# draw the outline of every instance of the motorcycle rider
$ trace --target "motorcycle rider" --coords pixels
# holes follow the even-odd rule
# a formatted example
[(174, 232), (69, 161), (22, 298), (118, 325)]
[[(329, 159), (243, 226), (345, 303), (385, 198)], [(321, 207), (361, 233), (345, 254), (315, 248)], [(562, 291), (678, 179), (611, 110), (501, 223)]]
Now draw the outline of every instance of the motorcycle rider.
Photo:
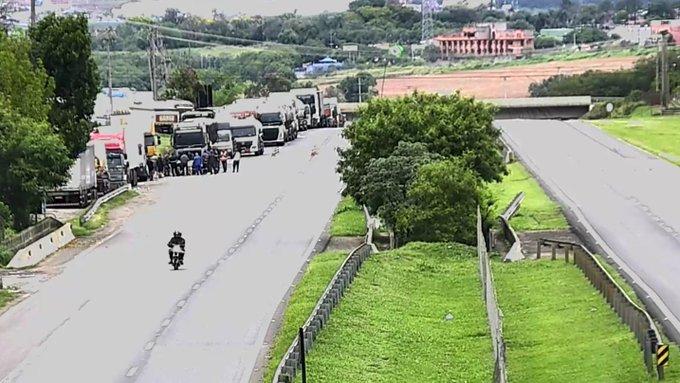
[(170, 260), (169, 264), (172, 264), (173, 248), (177, 244), (183, 252), (180, 254), (180, 263), (183, 264), (186, 240), (182, 237), (182, 233), (178, 231), (175, 231), (172, 238), (170, 240), (167, 245), (169, 248), (169, 254)]

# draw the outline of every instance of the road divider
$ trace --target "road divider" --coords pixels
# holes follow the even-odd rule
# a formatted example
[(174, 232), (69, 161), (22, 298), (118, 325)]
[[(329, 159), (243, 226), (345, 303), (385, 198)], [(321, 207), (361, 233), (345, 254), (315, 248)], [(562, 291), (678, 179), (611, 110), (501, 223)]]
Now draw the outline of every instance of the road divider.
[(491, 334), (494, 356), (494, 383), (507, 383), (506, 357), (505, 352), (506, 347), (503, 335), (503, 314), (498, 304), (492, 271), (490, 265), (490, 261), (485, 238), (483, 233), (481, 213), (478, 206), (477, 217), (477, 250), (479, 261), (480, 278), (482, 282), (484, 297)]
[(276, 369), (272, 382), (277, 383), (285, 382), (293, 383), (297, 372), (302, 369), (303, 357), (302, 352), (308, 355), (315, 341), (322, 329), (328, 322), (332, 311), (339, 303), (349, 286), (353, 281), (365, 260), (377, 251), (372, 239), (373, 233), (372, 222), (365, 209), (367, 231), (363, 243), (352, 251), (344, 261), (327, 286), (305, 323), (300, 327), (301, 335), (294, 340), (282, 358)]
[(127, 191), (131, 190), (131, 184), (127, 184), (109, 193), (108, 193), (100, 198), (81, 216), (80, 221), (81, 225), (83, 225), (92, 219), (96, 213), (103, 204), (120, 195)]

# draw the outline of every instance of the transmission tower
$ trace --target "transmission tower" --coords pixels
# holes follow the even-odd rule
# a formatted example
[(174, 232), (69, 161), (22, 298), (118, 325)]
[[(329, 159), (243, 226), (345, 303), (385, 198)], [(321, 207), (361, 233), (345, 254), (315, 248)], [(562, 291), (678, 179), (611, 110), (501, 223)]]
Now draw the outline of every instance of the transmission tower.
[(422, 43), (433, 38), (433, 31), (434, 27), (433, 16), (436, 9), (438, 5), (436, 0), (423, 0), (421, 4), (422, 22), (422, 33), (421, 37)]
[(162, 38), (158, 33), (158, 28), (152, 28), (149, 32), (149, 70), (152, 95), (156, 101), (163, 90), (164, 91), (168, 80), (170, 60), (167, 57)]

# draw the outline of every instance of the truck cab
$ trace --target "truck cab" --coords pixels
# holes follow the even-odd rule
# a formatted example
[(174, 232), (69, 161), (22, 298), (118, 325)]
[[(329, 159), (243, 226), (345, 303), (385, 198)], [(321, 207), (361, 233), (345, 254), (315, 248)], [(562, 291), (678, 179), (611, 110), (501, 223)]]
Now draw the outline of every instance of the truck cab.
[(258, 120), (252, 117), (242, 119), (238, 119), (230, 122), (230, 128), (231, 134), (234, 144), (234, 150), (239, 151), (243, 154), (253, 154), (257, 156), (264, 154), (263, 126)]
[(324, 102), (323, 98), (323, 94), (318, 88), (302, 88), (300, 89), (293, 89), (289, 92), (296, 97), (306, 105), (309, 107), (310, 115), (310, 121), (309, 128), (320, 128), (323, 121), (323, 106)]
[(191, 121), (193, 122), (177, 124), (174, 129), (174, 132), (171, 139), (171, 143), (176, 152), (177, 156), (181, 156), (182, 154), (186, 154), (191, 158), (196, 154), (200, 155), (206, 150), (210, 149), (210, 142), (206, 130), (206, 126), (195, 121)]
[(216, 122), (207, 126), (209, 140), (210, 138), (211, 147), (219, 152), (226, 151), (229, 156), (231, 157), (235, 154), (234, 145), (231, 128), (231, 124), (228, 122)]
[(265, 145), (275, 145), (282, 146), (291, 139), (290, 134), (286, 126), (286, 117), (283, 111), (278, 107), (270, 105), (265, 105), (258, 110), (257, 118), (260, 122), (262, 126), (262, 138)]

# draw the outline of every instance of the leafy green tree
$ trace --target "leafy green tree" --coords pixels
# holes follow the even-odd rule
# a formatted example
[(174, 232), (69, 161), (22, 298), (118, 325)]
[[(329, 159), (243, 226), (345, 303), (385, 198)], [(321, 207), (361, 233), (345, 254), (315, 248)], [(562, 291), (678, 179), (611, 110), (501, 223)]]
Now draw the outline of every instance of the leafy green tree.
[(400, 232), (405, 233), (407, 241), (424, 241), (433, 242), (452, 241), (474, 245), (476, 241), (476, 218), (477, 206), (481, 206), (486, 211), (489, 205), (485, 186), (473, 171), (461, 159), (451, 159), (422, 165), (419, 169), (417, 175), (408, 189), (408, 208), (398, 211), (397, 218), (397, 227)]
[(63, 184), (66, 180), (72, 161), (61, 137), (54, 133), (49, 125), (45, 122), (39, 122), (21, 115), (10, 108), (9, 103), (0, 95), (0, 161), (3, 165), (0, 169), (0, 194), (1, 202), (10, 207), (13, 216), (15, 229), (21, 229), (29, 225), (30, 214), (38, 211), (42, 200), (44, 191)]
[(594, 27), (584, 27), (570, 32), (563, 37), (563, 43), (572, 43), (574, 40), (574, 34), (576, 34), (576, 42), (579, 44), (584, 44), (601, 41), (605, 41), (609, 39), (609, 37), (606, 32)]
[(168, 79), (167, 88), (164, 97), (168, 99), (180, 99), (195, 102), (199, 92), (202, 88), (197, 72), (193, 68), (183, 67), (175, 70), (171, 75), (169, 81)]
[[(338, 86), (338, 88), (347, 102), (359, 102), (359, 92), (361, 91), (362, 97), (362, 101), (367, 101), (377, 94), (375, 87), (377, 85), (377, 81), (374, 76), (367, 72), (361, 72), (354, 76), (350, 76), (343, 79)], [(359, 88), (359, 79), (361, 79), (361, 90)]]
[(367, 166), (372, 159), (388, 157), (392, 154), (400, 142), (421, 142), (427, 146), (428, 151), (446, 158), (459, 157), (485, 181), (499, 180), (505, 172), (505, 168), (498, 144), (500, 133), (492, 124), (495, 110), (493, 106), (464, 97), (457, 93), (449, 96), (415, 93), (410, 96), (393, 99), (380, 98), (371, 100), (366, 106), (360, 109), (357, 121), (345, 129), (343, 133), (350, 143), (350, 147), (340, 151), (340, 160), (338, 170), (347, 186), (347, 190), (360, 204), (365, 202), (361, 189), (361, 183), (367, 171)]
[(51, 107), (49, 101), (53, 96), (53, 81), (39, 64), (34, 67), (30, 57), (30, 41), (24, 38), (8, 37), (0, 34), (0, 73), (9, 74), (0, 76), (0, 94), (4, 96), (6, 104), (18, 113), (26, 117), (39, 121), (47, 121)]
[(441, 55), (440, 49), (437, 47), (433, 45), (427, 45), (423, 50), (422, 54), (422, 58), (428, 62), (433, 63), (439, 60)]
[(439, 155), (429, 153), (426, 144), (420, 143), (400, 142), (395, 149), (393, 154), (388, 157), (371, 159), (367, 167), (365, 175), (362, 179), (360, 190), (364, 203), (371, 214), (379, 216), (388, 229), (394, 232), (396, 228), (398, 213), (406, 207), (408, 189), (420, 166), (441, 158)]
[(92, 43), (86, 18), (82, 15), (63, 17), (50, 14), (28, 31), (32, 42), (32, 55), (35, 63), (42, 63), (47, 73), (55, 80), (54, 100), (50, 114), (50, 122), (63, 138), (72, 157), (83, 151), (88, 140), (91, 127), (90, 120), (93, 113), (99, 83), (97, 67), (93, 58), (91, 48)]

